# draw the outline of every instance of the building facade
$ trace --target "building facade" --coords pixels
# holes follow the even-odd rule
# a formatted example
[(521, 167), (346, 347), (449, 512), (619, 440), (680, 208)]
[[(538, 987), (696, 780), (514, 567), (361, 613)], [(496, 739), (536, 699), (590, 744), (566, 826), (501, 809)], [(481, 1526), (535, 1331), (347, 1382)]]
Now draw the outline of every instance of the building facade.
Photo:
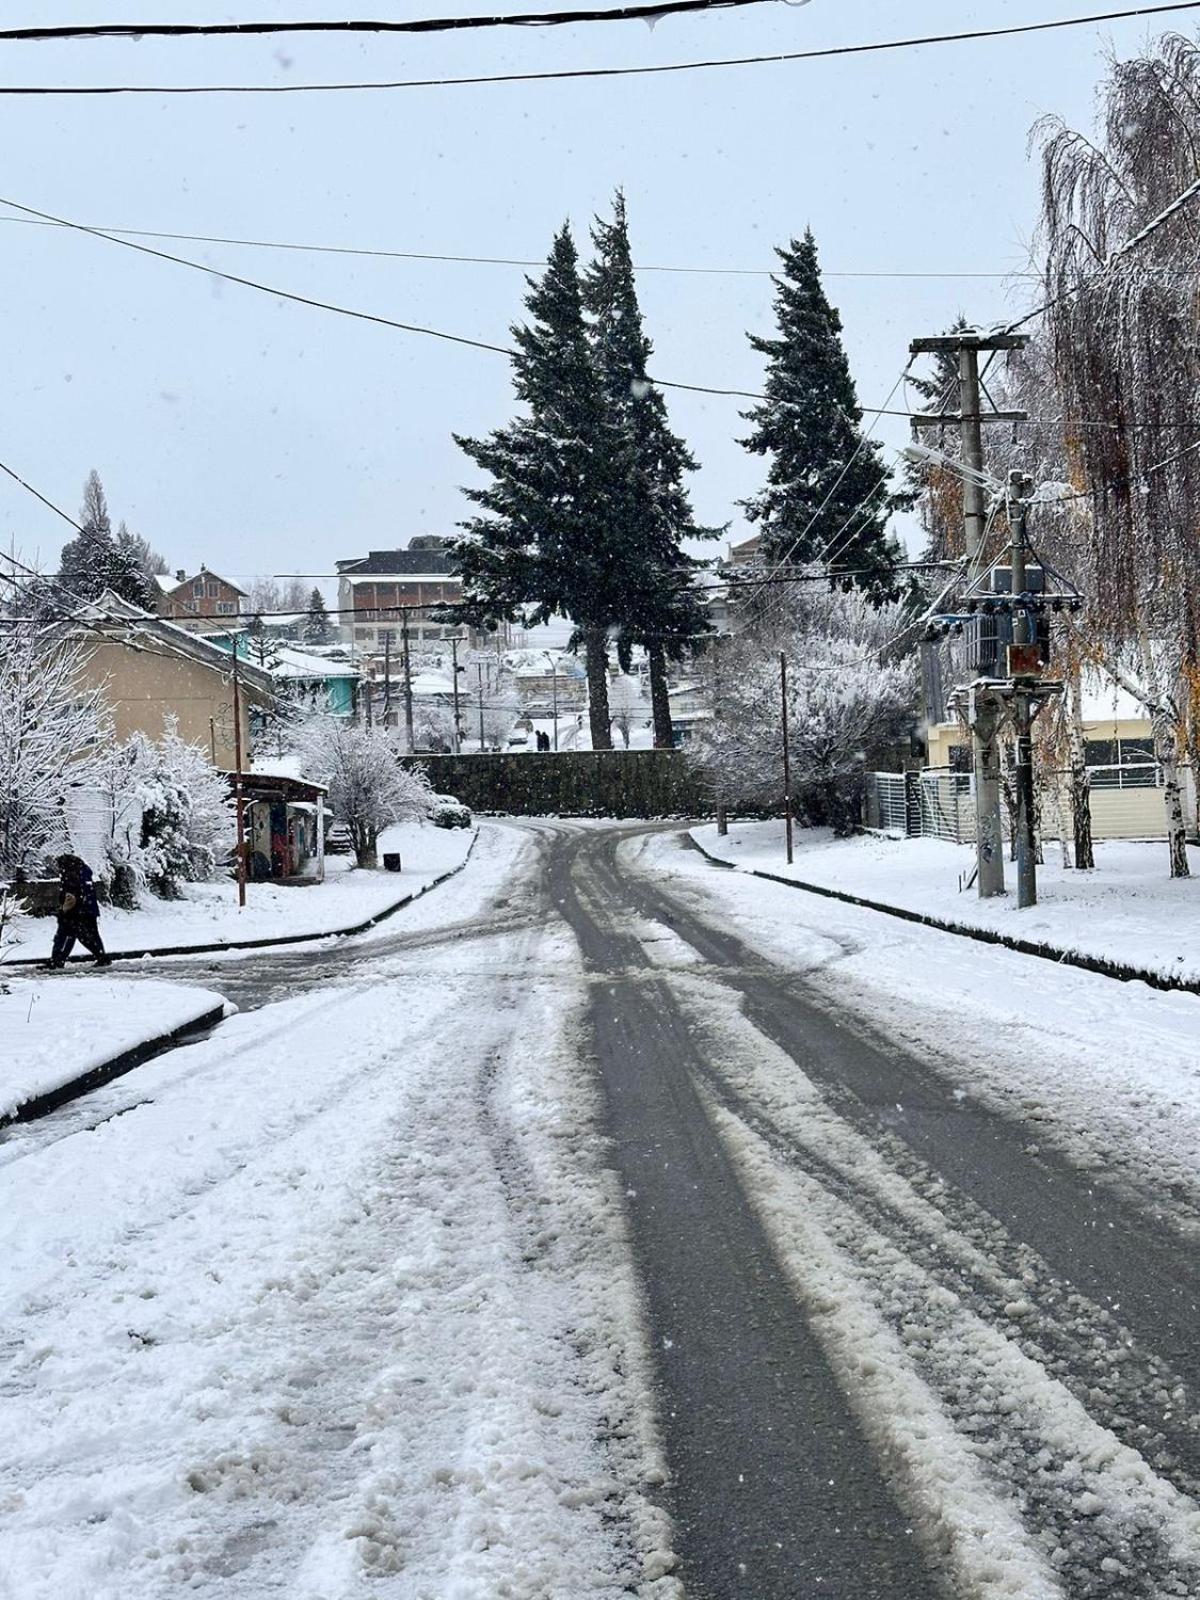
[(173, 578), (168, 575), (160, 575), (157, 580), (160, 592), (157, 607), (158, 615), (189, 631), (204, 631), (214, 626), (234, 622), (244, 616), (245, 591), (202, 565), (198, 573), (189, 577), (183, 569), (177, 570)]
[(339, 579), (338, 604), (343, 631), (358, 657), (377, 662), (390, 653), (394, 659), (402, 647), (404, 608), (414, 608), (407, 612), (410, 650), (435, 650), (451, 637), (464, 637), (473, 647), (495, 638), (434, 620), (431, 611), (436, 607), (459, 602), (463, 590), (449, 551), (449, 541), (434, 535), (412, 537), (406, 549), (372, 551), (366, 556), (336, 562)]

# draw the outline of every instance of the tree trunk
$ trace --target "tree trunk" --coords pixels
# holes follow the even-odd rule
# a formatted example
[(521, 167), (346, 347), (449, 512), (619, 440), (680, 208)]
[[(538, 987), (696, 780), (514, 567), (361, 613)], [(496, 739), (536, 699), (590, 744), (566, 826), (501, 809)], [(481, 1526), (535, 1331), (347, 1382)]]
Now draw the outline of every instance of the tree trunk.
[(378, 864), (377, 851), (377, 830), (364, 824), (353, 824), (350, 829), (352, 842), (355, 850), (357, 866), (362, 869), (375, 870)]
[(588, 688), (588, 704), (591, 741), (593, 750), (609, 750), (613, 749), (608, 700), (607, 655), (608, 640), (606, 629), (590, 629), (585, 631), (584, 637)]
[(1069, 693), (1068, 728), (1070, 767), (1070, 801), (1074, 839), (1076, 869), (1093, 869), (1095, 865), (1090, 806), (1090, 778), (1087, 771), (1082, 708), (1082, 676), (1077, 656), (1072, 652)]
[(1163, 793), (1171, 878), (1184, 878), (1190, 876), (1186, 845), (1186, 833), (1178, 758), (1178, 741), (1174, 714), (1170, 707), (1158, 705), (1152, 709), (1151, 720), (1155, 756), (1163, 771)]
[(673, 749), (674, 742), (666, 675), (666, 657), (661, 644), (653, 643), (647, 646), (653, 727), (653, 748)]

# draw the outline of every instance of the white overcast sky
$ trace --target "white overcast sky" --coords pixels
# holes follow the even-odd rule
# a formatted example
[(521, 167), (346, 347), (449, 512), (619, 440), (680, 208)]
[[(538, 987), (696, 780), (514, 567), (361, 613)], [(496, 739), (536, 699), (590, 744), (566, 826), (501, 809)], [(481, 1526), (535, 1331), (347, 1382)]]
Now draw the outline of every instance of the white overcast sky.
[[(1105, 52), (1133, 53), (1148, 40), (1146, 23), (1125, 22), (1032, 37), (931, 47), (885, 55), (615, 80), (323, 95), (0, 99), (3, 197), (92, 224), (386, 249), (541, 258), (565, 216), (580, 234), (619, 184), (627, 194), (635, 259), (648, 264), (770, 268), (772, 245), (813, 227), (864, 405), (880, 404), (903, 366), (910, 336), (941, 330), (960, 310), (981, 324), (1020, 310), (1029, 287), (1005, 279), (835, 277), (836, 272), (1019, 272), (1025, 269), (1039, 190), (1027, 134), (1044, 112), (1089, 127)], [(112, 508), (177, 566), (243, 573), (331, 570), (333, 560), (453, 527), (470, 470), (450, 434), (487, 431), (512, 413), (506, 360), (290, 305), (66, 231), (1, 223), (0, 230), (0, 459), (73, 512), (88, 468), (100, 470)], [(4, 45), (0, 83), (279, 82), (449, 75), (754, 54), (1077, 15), (1102, 8), (1076, 0), (816, 0), (662, 21), (388, 39), (290, 38)], [(370, 260), (227, 247), (165, 245), (207, 263), (361, 309), (501, 343), (521, 311), (522, 271), (510, 267)], [(744, 335), (771, 326), (767, 277), (642, 274), (639, 289), (661, 376), (754, 390), (762, 370)], [(3, 23), (399, 16), (391, 0), (188, 0), (10, 3)], [(763, 463), (740, 449), (736, 402), (674, 394), (671, 415), (703, 463), (692, 488), (699, 517), (744, 532), (735, 501), (758, 486)], [(0, 543), (52, 567), (67, 529), (8, 479), (0, 478)], [(428, 16), (484, 8), (418, 0)], [(899, 419), (877, 430), (893, 445), (906, 441)]]

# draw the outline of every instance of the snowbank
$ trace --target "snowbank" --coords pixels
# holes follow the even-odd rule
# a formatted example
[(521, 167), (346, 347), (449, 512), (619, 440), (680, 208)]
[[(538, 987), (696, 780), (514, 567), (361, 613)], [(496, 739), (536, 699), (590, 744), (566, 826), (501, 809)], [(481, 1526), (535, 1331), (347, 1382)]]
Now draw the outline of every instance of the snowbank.
[[(400, 852), (403, 872), (361, 871), (354, 867), (352, 857), (328, 857), (325, 882), (299, 885), (248, 884), (246, 909), (238, 911), (236, 885), (231, 881), (186, 886), (186, 898), (172, 902), (151, 900), (134, 912), (105, 909), (100, 926), (107, 947), (111, 952), (136, 954), (168, 946), (212, 945), (232, 941), (334, 933), (370, 919), (462, 863), (471, 845), (474, 832), (410, 823), (386, 830), (379, 842), (380, 860), (385, 850)], [(22, 923), (23, 942), (10, 948), (8, 959), (49, 956), (55, 921), (42, 917)]]
[[(1047, 848), (1047, 861), (1038, 871), (1039, 905), (1019, 912), (1015, 894), (1015, 865), (1006, 863), (1010, 893), (1002, 899), (981, 901), (974, 890), (958, 890), (974, 865), (974, 848), (931, 839), (899, 839), (871, 836), (835, 841), (827, 830), (796, 830), (793, 866), (786, 864), (782, 821), (734, 823), (723, 838), (712, 824), (693, 828), (692, 835), (707, 853), (746, 869), (762, 871), (976, 927), (1049, 944), (1065, 951), (1128, 964), (1175, 979), (1200, 980), (1200, 883), (1167, 878), (1166, 844), (1117, 841), (1096, 844), (1097, 869), (1087, 872), (1064, 871), (1056, 849)], [(1190, 849), (1192, 871), (1200, 876), (1200, 849)]]
[(10, 979), (0, 986), (0, 1037), (5, 1045), (0, 1056), (0, 1118), (10, 1115), (23, 1103), (50, 1092), (148, 1041), (156, 1040), (223, 1007), (222, 996), (202, 988), (158, 982), (93, 977), (89, 971), (85, 980), (66, 974), (44, 980)]

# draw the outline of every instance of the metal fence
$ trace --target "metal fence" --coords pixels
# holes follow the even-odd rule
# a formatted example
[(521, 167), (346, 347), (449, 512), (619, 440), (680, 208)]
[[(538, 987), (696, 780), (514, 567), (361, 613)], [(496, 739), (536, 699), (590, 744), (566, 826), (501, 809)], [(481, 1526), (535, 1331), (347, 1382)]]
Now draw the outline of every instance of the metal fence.
[[(902, 774), (875, 772), (866, 775), (864, 816), (867, 826), (911, 836), (937, 838), (960, 844), (975, 841), (974, 774), (943, 767)], [(1090, 766), (1092, 833), (1096, 839), (1148, 839), (1165, 837), (1162, 770), (1155, 763)], [(1055, 771), (1040, 774), (1042, 834), (1054, 838), (1060, 826), (1070, 826), (1069, 772)], [(1185, 825), (1193, 836), (1197, 828), (1197, 796), (1193, 774), (1186, 768), (1181, 771)], [(1010, 826), (1006, 807), (1001, 816), (1006, 835)]]

